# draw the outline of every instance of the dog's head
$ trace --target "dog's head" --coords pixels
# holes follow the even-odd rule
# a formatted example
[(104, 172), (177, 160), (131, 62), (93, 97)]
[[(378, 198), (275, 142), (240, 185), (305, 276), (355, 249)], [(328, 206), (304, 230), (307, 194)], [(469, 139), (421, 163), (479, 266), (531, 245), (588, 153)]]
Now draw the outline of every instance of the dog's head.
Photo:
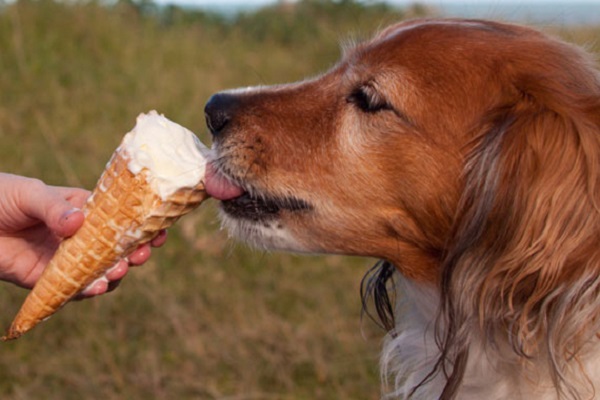
[(371, 40), (347, 50), (342, 59), (332, 70), (314, 79), (294, 84), (233, 90), (214, 95), (205, 107), (207, 122), (213, 136), (217, 159), (212, 165), (208, 186), (214, 197), (221, 198), (225, 224), (235, 235), (256, 245), (287, 250), (368, 255), (390, 260), (412, 278), (431, 280), (438, 276), (441, 257), (445, 254), (465, 184), (465, 166), (469, 155), (487, 138), (485, 134), (507, 123), (526, 107), (533, 108), (541, 85), (553, 82), (557, 69), (567, 80), (559, 84), (567, 86), (577, 82), (562, 72), (564, 62), (575, 63), (555, 54), (571, 50), (531, 30), (510, 25), (476, 21), (433, 20), (403, 23), (386, 29)]
[[(258, 246), (306, 252), (322, 252), (372, 256), (388, 260), (411, 279), (437, 284), (441, 294), (442, 355), (436, 368), (452, 371), (447, 393), (454, 393), (463, 372), (473, 325), (493, 342), (502, 330), (518, 355), (530, 356), (546, 346), (556, 381), (600, 319), (597, 308), (600, 230), (600, 79), (588, 57), (575, 48), (530, 29), (506, 24), (468, 20), (427, 20), (402, 23), (386, 29), (371, 40), (348, 49), (337, 66), (317, 78), (294, 84), (233, 90), (214, 95), (205, 108), (208, 125), (214, 137), (215, 160), (209, 165), (207, 191), (220, 201), (225, 226), (237, 236)], [(578, 316), (567, 314), (576, 308)]]
[[(372, 40), (347, 50), (341, 62), (327, 73), (314, 79), (294, 84), (229, 91), (214, 95), (206, 106), (207, 123), (213, 135), (217, 158), (211, 167), (218, 171), (219, 179), (209, 179), (209, 188), (215, 197), (224, 199), (222, 207), (225, 224), (236, 236), (258, 245), (301, 251), (367, 255), (387, 259), (406, 268), (405, 273), (416, 278), (431, 279), (450, 229), (460, 191), (465, 146), (478, 120), (502, 94), (494, 79), (496, 62), (476, 42), (455, 49), (458, 40), (473, 31), (493, 37), (505, 35), (501, 28), (477, 23), (428, 22), (404, 24), (385, 30)], [(230, 187), (228, 192), (223, 177), (243, 189), (244, 195)]]

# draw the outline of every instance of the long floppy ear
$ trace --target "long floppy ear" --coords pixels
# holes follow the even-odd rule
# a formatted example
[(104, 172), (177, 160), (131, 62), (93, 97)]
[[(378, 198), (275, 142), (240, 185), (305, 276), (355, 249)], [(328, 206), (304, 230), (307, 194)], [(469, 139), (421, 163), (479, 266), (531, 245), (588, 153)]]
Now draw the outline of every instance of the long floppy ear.
[(442, 354), (432, 374), (443, 372), (449, 380), (441, 399), (453, 399), (464, 374), (469, 347), (475, 342), (492, 344), (490, 352), (497, 346), (511, 346), (517, 356), (535, 363), (545, 362), (558, 391), (572, 395), (577, 387), (590, 387), (585, 378), (567, 383), (566, 378), (581, 377), (581, 366), (572, 360), (581, 354), (580, 350), (600, 329), (600, 97), (558, 98), (558, 93), (551, 93), (547, 82), (537, 87), (530, 85), (521, 87), (519, 100), (493, 113), (470, 155), (465, 173), (465, 188), (442, 273), (442, 306), (437, 326), (438, 340)]

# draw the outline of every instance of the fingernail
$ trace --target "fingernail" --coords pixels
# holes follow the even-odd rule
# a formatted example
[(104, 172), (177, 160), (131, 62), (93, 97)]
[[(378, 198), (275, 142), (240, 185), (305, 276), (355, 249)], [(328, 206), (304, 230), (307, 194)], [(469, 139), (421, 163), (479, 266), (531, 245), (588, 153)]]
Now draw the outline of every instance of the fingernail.
[(82, 211), (78, 208), (73, 208), (63, 213), (63, 215), (61, 217), (61, 221), (67, 222), (71, 215), (72, 215), (77, 212)]

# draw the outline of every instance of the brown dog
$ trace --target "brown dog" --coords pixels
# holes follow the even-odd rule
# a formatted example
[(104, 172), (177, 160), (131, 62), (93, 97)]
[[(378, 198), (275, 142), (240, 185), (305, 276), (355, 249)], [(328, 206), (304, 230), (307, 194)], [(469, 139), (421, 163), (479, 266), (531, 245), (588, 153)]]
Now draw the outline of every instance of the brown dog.
[(228, 91), (214, 95), (205, 107), (207, 123), (214, 137), (215, 160), (210, 164), (206, 186), (210, 194), (222, 201), (223, 224), (236, 236), (257, 246), (303, 252), (320, 252), (378, 257), (384, 261), (369, 288), (381, 289), (387, 278), (395, 276), (403, 291), (401, 315), (395, 323), (385, 296), (377, 297), (380, 313), (391, 334), (383, 355), (384, 374), (394, 378), (393, 395), (425, 399), (522, 399), (593, 398), (600, 386), (600, 268), (600, 77), (589, 57), (580, 50), (526, 27), (475, 20), (423, 20), (402, 23), (384, 30), (373, 39), (349, 50), (330, 72), (311, 80), (293, 84)]

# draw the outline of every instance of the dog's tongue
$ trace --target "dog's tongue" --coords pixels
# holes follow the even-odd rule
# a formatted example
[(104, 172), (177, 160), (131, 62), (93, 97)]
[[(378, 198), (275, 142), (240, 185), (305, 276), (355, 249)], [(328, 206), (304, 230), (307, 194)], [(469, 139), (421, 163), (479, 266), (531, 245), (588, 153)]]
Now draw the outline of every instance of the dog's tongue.
[(228, 179), (216, 171), (212, 163), (208, 163), (206, 168), (205, 183), (205, 190), (209, 195), (218, 200), (229, 200), (240, 196), (244, 193), (243, 189), (235, 185)]

